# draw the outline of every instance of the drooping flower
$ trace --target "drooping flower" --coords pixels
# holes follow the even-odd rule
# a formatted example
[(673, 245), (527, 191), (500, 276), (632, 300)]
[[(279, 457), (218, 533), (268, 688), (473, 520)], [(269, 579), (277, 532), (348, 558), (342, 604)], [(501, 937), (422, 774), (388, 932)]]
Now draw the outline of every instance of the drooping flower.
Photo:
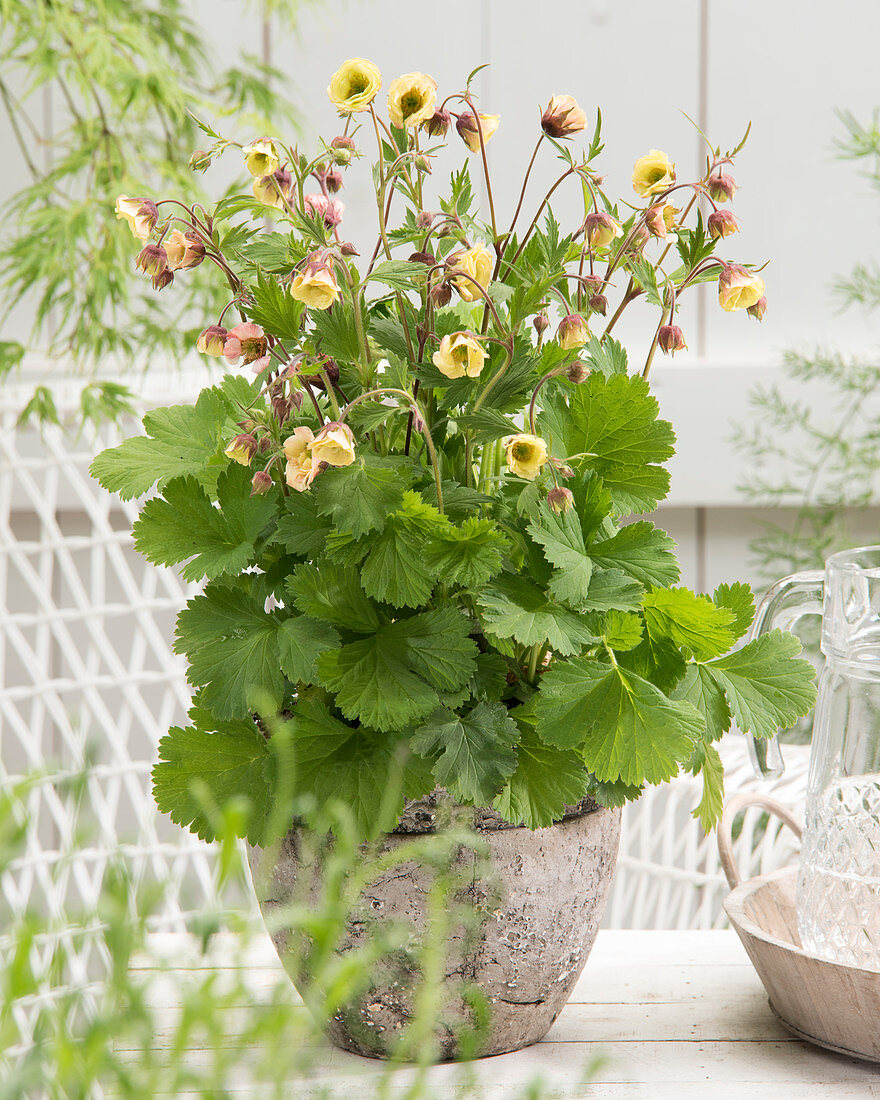
[(567, 138), (585, 129), (587, 122), (585, 113), (579, 106), (574, 98), (569, 95), (554, 95), (543, 112), (541, 122), (542, 130), (549, 136), (555, 138)]
[(667, 324), (660, 327), (658, 334), (658, 344), (662, 351), (666, 354), (674, 356), (676, 351), (688, 349), (681, 329), (678, 325)]
[(353, 434), (347, 424), (335, 421), (324, 425), (309, 445), (312, 460), (317, 463), (326, 462), (329, 466), (342, 467), (350, 465), (355, 461), (355, 442)]
[(213, 357), (219, 357), (223, 355), (228, 332), (223, 326), (213, 325), (205, 328), (198, 337), (196, 346), (198, 351)]
[(278, 168), (273, 172), (255, 179), (251, 188), (256, 198), (265, 205), (281, 209), (285, 208), (285, 199), (289, 200), (292, 189), (292, 178), (290, 172), (285, 168)]
[(262, 137), (243, 147), (242, 151), (247, 169), (252, 176), (259, 178), (272, 174), (279, 168), (280, 162), (278, 150), (274, 141), (268, 137)]
[(562, 318), (557, 330), (557, 339), (561, 348), (571, 350), (583, 347), (591, 337), (591, 333), (587, 324), (583, 317), (578, 314), (568, 314)]
[(707, 182), (706, 187), (711, 198), (716, 202), (724, 203), (730, 201), (737, 191), (737, 185), (732, 177), (723, 173), (712, 175)]
[(733, 312), (755, 306), (764, 295), (765, 284), (760, 276), (737, 264), (726, 264), (719, 277), (719, 302), (724, 311)]
[(479, 152), (481, 147), (480, 131), (482, 131), (483, 145), (487, 143), (497, 130), (500, 123), (500, 116), (479, 113), (479, 126), (473, 112), (468, 111), (461, 114), (456, 121), (457, 132), (471, 152)]
[(445, 137), (446, 134), (452, 121), (452, 117), (449, 111), (444, 108), (435, 111), (434, 114), (423, 123), (423, 128), (428, 135), (432, 137)]
[(571, 510), (574, 504), (574, 496), (571, 490), (565, 487), (556, 486), (548, 492), (547, 499), (548, 504), (552, 511), (557, 514), (563, 514)]
[(285, 478), (287, 484), (296, 491), (302, 492), (308, 489), (319, 470), (319, 463), (313, 460), (309, 448), (314, 439), (314, 435), (310, 428), (304, 425), (300, 425), (294, 428), (293, 434), (284, 441), (283, 450), (286, 459)]
[(434, 364), (442, 374), (451, 379), (463, 377), (477, 378), (483, 370), (487, 354), (478, 339), (464, 332), (457, 332), (443, 337), (437, 351), (433, 353), (432, 360)]
[(635, 163), (632, 175), (633, 188), (639, 196), (648, 196), (661, 193), (674, 184), (676, 177), (674, 163), (670, 162), (666, 154), (660, 150), (652, 149), (649, 153), (638, 159)]
[(737, 220), (733, 214), (727, 210), (714, 210), (709, 216), (707, 222), (707, 228), (712, 239), (725, 238), (737, 232), (739, 228)]
[(494, 262), (492, 253), (486, 247), (483, 241), (479, 240), (471, 248), (454, 253), (446, 259), (451, 268), (462, 271), (468, 277), (459, 277), (455, 279), (455, 286), (462, 299), (469, 302), (482, 297), (478, 288), (472, 280), (485, 290), (489, 287)]
[(268, 343), (262, 328), (257, 324), (250, 322), (243, 322), (228, 331), (222, 354), (232, 366), (237, 365), (242, 359), (246, 363), (253, 363), (266, 355)]
[(379, 69), (370, 61), (360, 58), (353, 58), (345, 61), (331, 78), (327, 91), (328, 96), (341, 114), (349, 114), (362, 112), (368, 108), (381, 88), (382, 80)]
[(647, 210), (645, 216), (645, 224), (652, 235), (659, 238), (666, 239), (669, 231), (673, 229), (675, 216), (678, 211), (669, 203), (656, 203)]
[(541, 468), (548, 460), (548, 453), (546, 445), (542, 439), (529, 433), (518, 433), (505, 441), (506, 462), (512, 473), (529, 481), (535, 480), (540, 472)]
[(135, 237), (140, 240), (147, 240), (158, 219), (158, 210), (156, 204), (147, 198), (130, 198), (124, 195), (119, 195), (116, 200), (115, 209), (117, 220), (124, 219)]
[(171, 271), (182, 269), (188, 269), (199, 265), (205, 259), (205, 246), (199, 237), (191, 231), (184, 232), (176, 228), (165, 238), (164, 243), (167, 259), (167, 268)]
[(138, 254), (135, 260), (136, 267), (147, 275), (155, 277), (166, 270), (168, 263), (166, 251), (161, 245), (151, 243), (146, 245)]
[(416, 127), (430, 119), (435, 112), (437, 83), (431, 76), (420, 72), (413, 72), (396, 78), (390, 85), (388, 95), (388, 112), (390, 120), (395, 127), (402, 128)]
[(586, 216), (584, 224), (584, 230), (587, 241), (592, 249), (607, 247), (614, 239), (623, 236), (622, 226), (610, 215), (603, 211), (593, 211)]
[(340, 289), (331, 266), (320, 258), (320, 254), (315, 253), (310, 257), (304, 269), (294, 277), (291, 283), (290, 292), (293, 298), (304, 303), (308, 307), (321, 310), (328, 309), (340, 296)]
[(227, 456), (236, 462), (244, 466), (250, 466), (252, 459), (258, 448), (258, 443), (255, 437), (249, 433), (243, 433), (234, 437), (224, 451)]
[(252, 482), (251, 496), (260, 496), (270, 491), (273, 485), (273, 480), (271, 474), (265, 470), (259, 470), (253, 475)]

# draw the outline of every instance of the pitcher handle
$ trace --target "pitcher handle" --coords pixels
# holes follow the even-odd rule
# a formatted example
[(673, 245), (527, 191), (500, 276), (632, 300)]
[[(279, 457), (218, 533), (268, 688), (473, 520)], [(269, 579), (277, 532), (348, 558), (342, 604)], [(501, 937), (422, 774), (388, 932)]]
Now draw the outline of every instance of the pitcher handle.
[(720, 862), (726, 878), (731, 889), (735, 889), (743, 880), (737, 864), (734, 852), (733, 835), (734, 822), (739, 813), (751, 806), (760, 806), (781, 819), (794, 833), (799, 841), (802, 836), (802, 828), (787, 808), (778, 802), (759, 793), (745, 792), (732, 797), (726, 801), (717, 833), (717, 840)]
[[(768, 591), (758, 606), (747, 640), (751, 641), (776, 628), (791, 630), (802, 617), (811, 614), (822, 615), (823, 607), (825, 570), (813, 570), (790, 575), (775, 583)], [(777, 734), (771, 738), (764, 739), (751, 736), (747, 738), (749, 755), (757, 776), (764, 779), (777, 778), (783, 774), (784, 767)]]

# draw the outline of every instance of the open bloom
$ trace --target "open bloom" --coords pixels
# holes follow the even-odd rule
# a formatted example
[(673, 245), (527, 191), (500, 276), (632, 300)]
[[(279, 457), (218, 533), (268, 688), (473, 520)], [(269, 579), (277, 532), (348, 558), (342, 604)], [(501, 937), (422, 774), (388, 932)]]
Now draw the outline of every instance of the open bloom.
[(341, 467), (351, 465), (355, 460), (355, 442), (353, 434), (347, 424), (336, 422), (326, 423), (308, 446), (313, 460), (318, 463), (325, 462), (330, 466)]
[(244, 156), (246, 166), (251, 175), (258, 178), (270, 175), (278, 169), (280, 163), (278, 151), (274, 141), (268, 137), (262, 137), (243, 147), (242, 152)]
[(313, 460), (309, 448), (315, 436), (309, 427), (301, 425), (295, 428), (293, 434), (284, 441), (283, 450), (286, 459), (285, 480), (290, 487), (299, 492), (303, 492), (309, 488), (320, 467), (319, 463)]
[(192, 268), (200, 264), (205, 259), (205, 248), (203, 242), (193, 233), (174, 229), (165, 239), (164, 243), (167, 259), (167, 266), (170, 271)]
[(727, 264), (723, 269), (719, 277), (719, 302), (724, 311), (733, 312), (754, 306), (764, 296), (765, 284), (760, 276), (737, 264)]
[(236, 365), (243, 359), (245, 363), (253, 363), (266, 355), (267, 349), (267, 341), (262, 328), (257, 324), (250, 322), (243, 322), (229, 330), (224, 346), (223, 355), (231, 365)]
[(566, 350), (571, 350), (583, 347), (592, 336), (584, 318), (578, 314), (567, 314), (561, 321), (557, 330), (557, 337), (560, 347)]
[(142, 198), (130, 198), (124, 195), (119, 195), (116, 200), (115, 209), (117, 219), (124, 219), (135, 237), (140, 240), (147, 240), (158, 219), (158, 210), (155, 203), (148, 199)]
[(548, 454), (545, 442), (538, 437), (527, 433), (518, 433), (505, 441), (506, 461), (511, 472), (520, 477), (532, 481), (537, 477), (541, 468), (548, 460)]
[(467, 277), (455, 278), (455, 286), (462, 299), (469, 302), (476, 300), (482, 296), (472, 280), (485, 290), (489, 287), (494, 260), (492, 253), (485, 247), (485, 243), (481, 239), (472, 247), (449, 256), (447, 262), (454, 268), (463, 272)]
[(438, 350), (432, 356), (433, 363), (443, 375), (451, 379), (466, 376), (475, 379), (482, 372), (487, 356), (478, 339), (463, 332), (443, 336)]
[(497, 130), (500, 123), (500, 116), (479, 113), (479, 126), (473, 112), (468, 111), (461, 114), (456, 121), (456, 129), (468, 148), (472, 152), (477, 152), (481, 149), (480, 131), (482, 131), (483, 144), (487, 143)]
[(390, 85), (388, 95), (388, 114), (393, 125), (399, 128), (416, 127), (432, 118), (435, 110), (437, 83), (431, 76), (420, 72), (414, 72), (396, 78)]
[(596, 249), (606, 247), (615, 239), (623, 235), (622, 226), (610, 215), (603, 211), (593, 211), (585, 217), (584, 230), (587, 241), (591, 248)]
[(670, 203), (656, 203), (646, 211), (645, 220), (646, 227), (653, 236), (665, 239), (669, 231), (673, 229), (675, 216), (678, 211)]
[(327, 90), (328, 96), (341, 114), (348, 114), (362, 112), (368, 108), (381, 88), (382, 79), (378, 68), (370, 61), (360, 58), (353, 58), (345, 61), (333, 75)]
[(567, 138), (586, 129), (586, 116), (573, 97), (568, 95), (554, 95), (545, 109), (542, 115), (541, 123), (544, 133), (554, 138)]
[(306, 213), (314, 217), (320, 217), (329, 228), (340, 224), (344, 210), (344, 205), (341, 201), (328, 199), (324, 194), (316, 192), (304, 195), (304, 205)]
[(666, 154), (659, 150), (654, 149), (636, 161), (633, 169), (632, 178), (633, 189), (639, 196), (648, 196), (660, 193), (664, 191), (675, 183), (676, 176), (674, 163), (670, 162)]
[(328, 309), (340, 296), (340, 289), (334, 275), (332, 268), (315, 254), (311, 257), (303, 270), (291, 281), (290, 292), (293, 298), (304, 303), (308, 307), (321, 310)]
[(197, 350), (202, 353), (214, 357), (219, 357), (223, 355), (226, 340), (228, 333), (224, 327), (217, 325), (212, 325), (204, 329), (197, 339)]

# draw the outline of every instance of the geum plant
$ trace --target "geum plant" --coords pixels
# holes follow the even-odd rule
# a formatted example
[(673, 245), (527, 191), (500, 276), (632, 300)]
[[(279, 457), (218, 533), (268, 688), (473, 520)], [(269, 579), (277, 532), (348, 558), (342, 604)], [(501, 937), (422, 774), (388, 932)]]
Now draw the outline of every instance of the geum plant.
[[(347, 803), (364, 838), (395, 826), (404, 801), (442, 786), (463, 805), (493, 806), (509, 821), (545, 827), (585, 795), (615, 806), (685, 770), (703, 775), (704, 793), (696, 812), (707, 829), (719, 816), (723, 786), (717, 741), (731, 724), (764, 737), (793, 722), (814, 704), (813, 671), (792, 635), (777, 631), (730, 652), (753, 620), (753, 598), (747, 584), (721, 585), (711, 598), (683, 589), (673, 541), (650, 521), (628, 519), (652, 511), (667, 493), (674, 434), (649, 391), (648, 376), (657, 347), (670, 354), (685, 344), (675, 318), (685, 291), (717, 278), (721, 308), (761, 315), (765, 305), (760, 275), (715, 253), (737, 224), (723, 204), (736, 189), (725, 169), (733, 157), (711, 148), (703, 178), (682, 184), (666, 155), (654, 149), (637, 161), (631, 178), (638, 203), (611, 202), (596, 171), (601, 117), (584, 152), (571, 152), (587, 120), (571, 96), (551, 98), (509, 227), (498, 221), (485, 147), (500, 120), (478, 111), (470, 86), (439, 101), (433, 78), (414, 72), (391, 82), (386, 122), (375, 109), (382, 78), (373, 63), (354, 58), (334, 74), (327, 92), (346, 124), (312, 156), (264, 137), (241, 147), (255, 195), (222, 202), (210, 213), (165, 200), (121, 211), (147, 240), (137, 262), (161, 286), (186, 265), (187, 241), (220, 269), (231, 288), (228, 306), (198, 339), (201, 352), (250, 368), (202, 391), (196, 402), (148, 412), (145, 432), (97, 456), (92, 473), (125, 499), (156, 489), (133, 528), (139, 552), (207, 584), (179, 615), (176, 642), (196, 691), (190, 724), (163, 737), (153, 783), (158, 807), (206, 838), (212, 835), (210, 806), (238, 795), (253, 807), (246, 835), (259, 842), (268, 820), (314, 819), (328, 799)], [(343, 175), (361, 158), (362, 138), (373, 147), (378, 239), (363, 259), (341, 232)], [(433, 163), (452, 128), (485, 176), (489, 223), (475, 211), (469, 163), (453, 174), (445, 197), (426, 198)], [(638, 298), (657, 311), (658, 323), (641, 370), (630, 374), (625, 350), (611, 334), (625, 308)], [(558, 153), (563, 169), (529, 222), (519, 230), (532, 164), (547, 145)], [(583, 192), (583, 217), (565, 233), (549, 210), (550, 197), (566, 183)], [(212, 132), (211, 158), (236, 145)], [(279, 790), (293, 791), (278, 814)], [(604, 323), (614, 289), (620, 301)]]

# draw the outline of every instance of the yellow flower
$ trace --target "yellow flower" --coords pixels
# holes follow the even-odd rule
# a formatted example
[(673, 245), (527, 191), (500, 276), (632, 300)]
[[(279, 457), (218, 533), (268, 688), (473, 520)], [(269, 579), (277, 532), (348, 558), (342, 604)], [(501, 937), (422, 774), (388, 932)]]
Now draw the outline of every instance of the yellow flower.
[(571, 350), (583, 347), (591, 337), (591, 333), (584, 318), (577, 314), (567, 314), (561, 321), (557, 331), (557, 337), (560, 347), (566, 350)]
[(483, 145), (487, 143), (497, 130), (500, 123), (500, 116), (479, 113), (479, 128), (473, 112), (467, 111), (460, 115), (456, 122), (456, 129), (468, 148), (472, 152), (479, 152), (481, 147), (480, 136), (480, 130), (482, 130)]
[(652, 235), (656, 237), (666, 239), (668, 234), (674, 227), (675, 216), (678, 211), (670, 203), (656, 203), (647, 210), (645, 217), (645, 224)]
[(340, 289), (331, 268), (322, 262), (310, 262), (303, 271), (296, 276), (291, 283), (290, 292), (293, 297), (311, 308), (322, 310), (328, 309), (340, 296)]
[(280, 163), (278, 151), (274, 141), (270, 138), (263, 137), (243, 147), (242, 151), (247, 169), (252, 176), (259, 178), (274, 173), (279, 167)]
[(594, 211), (586, 216), (584, 223), (584, 230), (587, 241), (591, 248), (596, 249), (607, 247), (615, 239), (623, 235), (622, 228), (618, 222), (604, 211)]
[(447, 262), (455, 269), (462, 271), (468, 278), (455, 278), (455, 286), (462, 299), (469, 302), (482, 297), (479, 290), (471, 280), (475, 280), (485, 291), (489, 287), (494, 262), (493, 255), (485, 246), (485, 242), (480, 240), (472, 247), (449, 256)]
[(466, 376), (474, 379), (479, 376), (484, 366), (487, 355), (476, 338), (463, 332), (443, 336), (438, 350), (432, 356), (433, 363), (443, 375), (451, 379)]
[(296, 491), (302, 492), (308, 489), (317, 473), (319, 468), (318, 462), (314, 461), (308, 449), (314, 438), (311, 429), (303, 425), (295, 427), (293, 434), (284, 441), (283, 450), (286, 459), (285, 478), (288, 485)]
[(765, 286), (763, 279), (740, 265), (730, 264), (723, 269), (719, 279), (719, 302), (724, 311), (733, 312), (752, 307), (764, 296)]
[(328, 422), (308, 446), (314, 463), (326, 462), (329, 466), (342, 467), (350, 465), (355, 461), (355, 443), (353, 434), (347, 424), (336, 422)]
[(538, 475), (542, 466), (547, 462), (548, 454), (544, 441), (538, 437), (527, 433), (519, 433), (505, 441), (506, 458), (507, 464), (513, 474), (530, 481), (534, 480)]
[(130, 198), (125, 195), (119, 195), (116, 200), (115, 209), (117, 220), (122, 219), (126, 220), (134, 236), (140, 240), (147, 240), (158, 219), (158, 211), (156, 205), (150, 200), (142, 198)]
[(250, 466), (253, 456), (257, 450), (258, 444), (256, 438), (249, 432), (235, 436), (224, 451), (227, 456), (243, 466)]
[(346, 61), (333, 75), (327, 90), (328, 96), (341, 114), (348, 114), (361, 112), (367, 109), (374, 99), (381, 87), (382, 79), (378, 68), (371, 62), (361, 58), (354, 58)]
[(669, 161), (665, 153), (659, 150), (654, 149), (636, 161), (634, 167), (632, 175), (632, 182), (635, 192), (641, 196), (648, 196), (660, 193), (664, 191), (675, 183), (675, 165)]
[(396, 128), (416, 127), (432, 117), (435, 109), (437, 82), (427, 74), (414, 72), (396, 78), (390, 86), (388, 94), (388, 111), (390, 120)]
[(543, 112), (541, 123), (543, 131), (549, 136), (555, 138), (567, 138), (578, 132), (583, 131), (586, 126), (586, 116), (573, 97), (568, 95), (554, 95)]

